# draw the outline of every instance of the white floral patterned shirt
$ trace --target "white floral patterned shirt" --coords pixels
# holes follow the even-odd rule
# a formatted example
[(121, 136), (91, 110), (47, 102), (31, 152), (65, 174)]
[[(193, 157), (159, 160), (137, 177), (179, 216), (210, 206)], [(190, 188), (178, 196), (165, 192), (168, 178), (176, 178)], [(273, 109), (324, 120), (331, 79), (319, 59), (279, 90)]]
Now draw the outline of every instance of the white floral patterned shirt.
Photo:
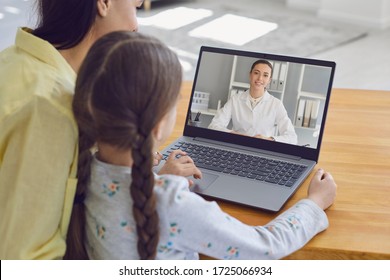
[[(170, 175), (156, 176), (155, 194), (157, 199), (157, 209), (159, 217), (160, 234), (156, 259), (198, 259), (199, 253), (220, 259), (278, 259), (286, 256), (299, 249), (318, 233), (326, 229), (328, 225), (327, 215), (315, 203), (308, 199), (303, 199), (292, 207), (264, 226), (249, 226), (223, 212), (216, 203), (204, 200), (201, 196), (189, 191), (188, 182), (186, 178)], [(110, 165), (99, 161), (95, 158), (92, 164), (91, 179), (85, 203), (86, 207), (86, 223), (87, 251), (91, 259), (138, 259), (136, 227), (132, 212), (132, 201), (129, 190), (131, 182), (131, 168)]]

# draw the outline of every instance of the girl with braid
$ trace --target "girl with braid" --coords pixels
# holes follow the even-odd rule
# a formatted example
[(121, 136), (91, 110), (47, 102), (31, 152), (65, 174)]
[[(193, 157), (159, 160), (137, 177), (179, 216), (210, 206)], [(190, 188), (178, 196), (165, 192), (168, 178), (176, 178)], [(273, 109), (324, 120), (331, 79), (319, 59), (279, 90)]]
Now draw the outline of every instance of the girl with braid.
[[(152, 172), (154, 150), (166, 140), (173, 128), (176, 116), (176, 107), (181, 81), (181, 67), (176, 55), (158, 40), (141, 34), (122, 31), (106, 35), (94, 44), (83, 63), (77, 80), (73, 108), (80, 134), (77, 197), (73, 212), (67, 244), (69, 258), (112, 259), (198, 259), (198, 253), (221, 259), (274, 259), (281, 258), (299, 249), (318, 233), (328, 228), (328, 221), (324, 210), (334, 202), (336, 185), (331, 175), (319, 169), (310, 183), (307, 197), (264, 226), (249, 226), (223, 212), (215, 202), (210, 202), (190, 191), (188, 178), (172, 175), (157, 175)], [(169, 158), (167, 163), (183, 160), (183, 164), (193, 164), (188, 157), (183, 156), (179, 159)], [(91, 155), (91, 149), (96, 144), (99, 151)], [(200, 172), (194, 171), (195, 177), (201, 176)]]

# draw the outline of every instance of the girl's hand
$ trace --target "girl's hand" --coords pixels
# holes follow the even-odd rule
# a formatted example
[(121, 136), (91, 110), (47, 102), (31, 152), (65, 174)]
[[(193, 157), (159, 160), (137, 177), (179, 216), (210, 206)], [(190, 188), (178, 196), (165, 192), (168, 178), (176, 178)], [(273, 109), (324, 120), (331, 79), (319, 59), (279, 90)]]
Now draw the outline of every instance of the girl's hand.
[(337, 185), (334, 180), (330, 173), (326, 172), (322, 169), (319, 169), (311, 180), (308, 191), (308, 198), (312, 200), (324, 210), (331, 206), (335, 199), (336, 195)]
[[(192, 176), (196, 179), (201, 179), (202, 175), (201, 171), (195, 166), (194, 162), (187, 154), (187, 153), (180, 150), (174, 150), (169, 156), (165, 164), (163, 165), (158, 174), (160, 175), (165, 174), (169, 174), (181, 176), (186, 177)], [(190, 186), (193, 185), (193, 181), (189, 179)]]
[(154, 160), (153, 165), (155, 166), (159, 165), (159, 164), (161, 161), (163, 157), (161, 153), (159, 152), (155, 152), (154, 156)]

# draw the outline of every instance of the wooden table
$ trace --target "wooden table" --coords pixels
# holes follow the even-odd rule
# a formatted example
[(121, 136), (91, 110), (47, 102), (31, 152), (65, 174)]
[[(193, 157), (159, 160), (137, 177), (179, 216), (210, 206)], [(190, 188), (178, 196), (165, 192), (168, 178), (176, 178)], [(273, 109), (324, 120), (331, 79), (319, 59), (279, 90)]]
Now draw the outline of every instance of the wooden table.
[[(390, 92), (386, 91), (354, 90), (346, 89), (333, 89), (318, 166), (332, 173), (338, 185), (338, 191), (336, 201), (327, 211), (330, 224), (328, 229), (311, 240), (305, 247), (285, 259), (390, 259)], [(263, 225), (272, 219), (277, 215), (264, 212), (252, 208), (221, 201), (217, 201), (223, 210), (245, 223), (252, 225)], [(172, 141), (182, 134), (192, 83), (184, 81), (182, 89), (182, 96), (178, 109), (177, 122), (172, 135), (167, 141), (165, 145)], [(305, 196), (311, 175), (287, 204), (284, 210)]]

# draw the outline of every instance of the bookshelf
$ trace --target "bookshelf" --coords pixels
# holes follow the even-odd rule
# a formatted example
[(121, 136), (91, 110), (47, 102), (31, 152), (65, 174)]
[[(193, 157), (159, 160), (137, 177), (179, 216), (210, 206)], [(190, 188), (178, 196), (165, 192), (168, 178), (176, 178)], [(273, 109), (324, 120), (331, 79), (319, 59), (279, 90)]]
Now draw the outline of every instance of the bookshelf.
[(327, 84), (322, 84), (317, 81), (327, 81), (327, 79), (318, 78), (330, 74), (320, 67), (311, 65), (302, 65), (298, 88), (297, 101), (294, 117), (294, 125), (296, 129), (301, 129), (315, 132), (319, 129), (322, 119), (322, 114), (326, 97), (327, 89)]
[(302, 65), (300, 72), (297, 91), (295, 111), (293, 119), (293, 124), (299, 140), (299, 144), (311, 147), (316, 147), (324, 110), (325, 103), (328, 87), (329, 76), (330, 74), (329, 69), (322, 67), (311, 65)]

